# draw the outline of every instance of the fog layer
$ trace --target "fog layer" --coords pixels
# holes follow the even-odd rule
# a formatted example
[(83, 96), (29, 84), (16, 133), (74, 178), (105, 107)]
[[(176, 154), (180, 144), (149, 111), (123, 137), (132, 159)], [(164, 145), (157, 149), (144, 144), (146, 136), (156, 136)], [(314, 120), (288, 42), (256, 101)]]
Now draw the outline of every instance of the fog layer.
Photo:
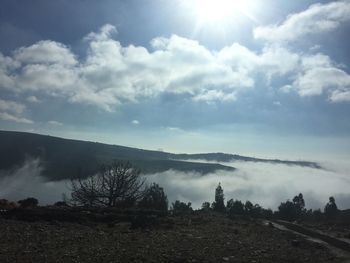
[(69, 180), (59, 181), (47, 181), (47, 179), (41, 175), (43, 169), (38, 159), (25, 161), (24, 165), (11, 171), (0, 171), (0, 199), (4, 198), (13, 201), (17, 201), (29, 197), (36, 197), (39, 201), (39, 205), (45, 205), (54, 203), (62, 200), (62, 194), (65, 193), (68, 197), (70, 196), (69, 185)]
[[(149, 183), (156, 182), (164, 188), (170, 203), (179, 200), (192, 203), (193, 208), (199, 208), (204, 201), (213, 202), (215, 189), (220, 181), (223, 188), (226, 201), (231, 198), (238, 199), (244, 201), (249, 200), (266, 208), (276, 209), (281, 202), (291, 198), (300, 192), (304, 194), (307, 208), (323, 208), (327, 201), (329, 196), (334, 196), (340, 209), (350, 208), (350, 187), (349, 164), (333, 163), (322, 164), (326, 169), (317, 169), (279, 164), (245, 162), (221, 163), (238, 168), (235, 172), (219, 171), (204, 176), (195, 172), (180, 172), (172, 170), (160, 173), (145, 175)], [(29, 160), (21, 167), (12, 171), (0, 171), (0, 197), (15, 201), (28, 197), (36, 197), (42, 205), (51, 204), (62, 199), (62, 194), (66, 193), (70, 197), (69, 181), (50, 182), (41, 176), (42, 170), (39, 160)]]
[(223, 188), (226, 201), (232, 198), (244, 201), (249, 200), (255, 203), (258, 203), (266, 208), (276, 209), (281, 202), (292, 198), (300, 192), (304, 194), (307, 208), (323, 208), (328, 200), (329, 196), (335, 196), (339, 208), (350, 208), (350, 176), (348, 176), (349, 167), (333, 163), (323, 164), (326, 169), (316, 169), (304, 167), (283, 165), (282, 164), (243, 162), (236, 162), (232, 163), (221, 163), (239, 168), (235, 172), (217, 171), (216, 173), (203, 176), (197, 173), (183, 173), (175, 171), (169, 171), (157, 174), (149, 175), (147, 180), (156, 182), (163, 186), (171, 202), (177, 199), (192, 203), (195, 208), (200, 207), (203, 201), (213, 201), (216, 186), (220, 181)]

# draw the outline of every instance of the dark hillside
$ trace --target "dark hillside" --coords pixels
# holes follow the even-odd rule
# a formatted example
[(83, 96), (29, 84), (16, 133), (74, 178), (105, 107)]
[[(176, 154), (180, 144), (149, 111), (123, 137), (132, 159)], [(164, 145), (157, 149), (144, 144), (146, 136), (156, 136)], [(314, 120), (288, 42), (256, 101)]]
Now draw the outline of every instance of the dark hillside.
[(219, 153), (191, 154), (175, 154), (158, 151), (145, 150), (136, 148), (85, 141), (66, 139), (51, 136), (21, 132), (5, 131), (0, 131), (0, 170), (5, 170), (12, 169), (22, 164), (29, 158), (40, 158), (44, 169), (44, 175), (50, 179), (57, 180), (71, 178), (88, 175), (97, 171), (101, 164), (109, 163), (113, 160), (128, 160), (138, 167), (144, 173), (149, 173), (162, 172), (171, 169), (185, 172), (194, 171), (204, 174), (215, 172), (217, 170), (225, 170), (234, 171), (234, 167), (211, 163), (190, 162), (190, 160), (199, 160), (219, 162), (244, 161), (255, 162), (265, 162), (321, 168), (317, 163), (301, 161), (289, 161), (262, 159), (229, 154)]
[(8, 170), (20, 165), (28, 158), (40, 158), (44, 168), (44, 175), (51, 179), (56, 180), (76, 177), (80, 175), (82, 176), (96, 172), (99, 168), (101, 164), (108, 163), (114, 160), (129, 160), (145, 173), (161, 172), (171, 169), (182, 171), (196, 171), (204, 174), (212, 172), (219, 169), (224, 170), (234, 170), (234, 168), (217, 164), (196, 163), (174, 160), (170, 159), (171, 154), (157, 151), (151, 151), (134, 148), (99, 143), (66, 139), (43, 135), (19, 132), (0, 131), (0, 154), (1, 158), (0, 163), (0, 169)]

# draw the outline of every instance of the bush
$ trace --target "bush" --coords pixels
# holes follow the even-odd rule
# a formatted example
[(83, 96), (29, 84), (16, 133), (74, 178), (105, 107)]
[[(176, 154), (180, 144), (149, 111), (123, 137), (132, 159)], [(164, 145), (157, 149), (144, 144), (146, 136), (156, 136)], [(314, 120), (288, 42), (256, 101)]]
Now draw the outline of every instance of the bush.
[(231, 199), (227, 202), (227, 211), (229, 215), (229, 216), (238, 215), (243, 215), (245, 211), (244, 212), (244, 207), (243, 203), (239, 200), (235, 200)]
[(59, 201), (55, 203), (54, 202), (54, 206), (61, 207), (68, 207), (69, 205), (64, 201)]
[(172, 210), (174, 214), (180, 214), (189, 213), (193, 211), (192, 207), (190, 202), (188, 203), (187, 204), (178, 200), (176, 200), (172, 205), (171, 210)]
[(0, 199), (0, 210), (10, 210), (15, 208), (18, 206), (13, 202), (11, 202), (5, 199)]
[(22, 199), (24, 200), (19, 200), (18, 203), (19, 204), (21, 208), (32, 208), (37, 206), (38, 204), (38, 200), (36, 198), (30, 197), (31, 198)]
[(163, 188), (159, 186), (160, 185), (154, 183), (153, 185), (146, 190), (145, 194), (139, 203), (139, 207), (147, 209), (152, 209), (156, 210), (167, 211), (168, 207), (168, 202), (167, 197), (164, 192)]
[(210, 209), (210, 203), (209, 202), (205, 202), (202, 204), (202, 208), (200, 208), (204, 211), (209, 211)]

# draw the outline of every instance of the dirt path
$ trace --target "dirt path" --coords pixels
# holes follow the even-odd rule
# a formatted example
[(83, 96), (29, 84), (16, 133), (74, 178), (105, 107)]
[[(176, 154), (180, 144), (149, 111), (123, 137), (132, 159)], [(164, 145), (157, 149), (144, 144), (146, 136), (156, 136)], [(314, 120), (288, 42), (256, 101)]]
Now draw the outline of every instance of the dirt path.
[(271, 222), (267, 221), (263, 222), (266, 224), (272, 224), (272, 226), (280, 230), (285, 231), (290, 231), (294, 233), (298, 234), (311, 241), (317, 243), (322, 244), (328, 247), (336, 256), (344, 259), (344, 262), (350, 262), (350, 242), (347, 240), (337, 238), (320, 231), (311, 229), (300, 225), (285, 221), (280, 220), (276, 220)]

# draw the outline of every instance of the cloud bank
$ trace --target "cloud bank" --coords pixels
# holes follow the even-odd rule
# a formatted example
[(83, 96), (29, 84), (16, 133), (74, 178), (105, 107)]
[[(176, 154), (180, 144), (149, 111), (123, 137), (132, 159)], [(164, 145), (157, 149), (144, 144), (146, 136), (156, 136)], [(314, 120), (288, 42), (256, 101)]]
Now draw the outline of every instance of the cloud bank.
[(310, 6), (307, 10), (294, 14), (290, 15), (280, 24), (255, 27), (254, 34), (255, 38), (275, 43), (276, 42), (290, 42), (299, 40), (303, 37), (315, 34), (318, 34), (332, 31), (340, 27), (341, 23), (346, 22), (350, 20), (350, 1), (347, 0), (343, 1), (333, 1), (327, 4), (315, 4)]
[(146, 178), (151, 182), (155, 181), (164, 187), (170, 201), (180, 200), (192, 203), (194, 208), (199, 208), (204, 201), (214, 202), (215, 189), (220, 181), (223, 188), (226, 201), (232, 198), (244, 201), (248, 200), (261, 205), (266, 208), (276, 209), (280, 203), (292, 198), (299, 193), (303, 193), (306, 203), (306, 207), (314, 209), (323, 208), (328, 201), (329, 196), (335, 196), (339, 208), (344, 209), (350, 207), (350, 195), (348, 192), (350, 185), (350, 179), (347, 175), (350, 167), (346, 166), (342, 169), (336, 164), (337, 170), (322, 170), (302, 167), (277, 164), (242, 162), (236, 162), (229, 164), (238, 168), (238, 170), (234, 172), (217, 171), (216, 173), (205, 176), (195, 173), (185, 173), (174, 171), (169, 171), (162, 173), (150, 175)]
[[(249, 200), (268, 208), (276, 209), (281, 202), (292, 198), (300, 192), (304, 194), (307, 208), (324, 208), (329, 196), (334, 196), (340, 209), (350, 208), (350, 195), (348, 191), (350, 184), (349, 172), (350, 168), (349, 164), (333, 163), (324, 164), (329, 170), (324, 170), (278, 164), (244, 162), (224, 163), (239, 168), (234, 172), (220, 171), (204, 176), (194, 172), (185, 173), (171, 170), (161, 173), (146, 175), (148, 183), (156, 182), (164, 188), (170, 203), (179, 200), (192, 203), (194, 208), (199, 208), (204, 201), (213, 202), (215, 189), (219, 181), (223, 187), (226, 201), (232, 198), (244, 201)], [(12, 171), (0, 171), (0, 197), (16, 201), (29, 197), (34, 197), (39, 199), (41, 205), (51, 204), (62, 199), (63, 192), (70, 197), (70, 181), (48, 181), (41, 175), (42, 169), (39, 160), (29, 160), (21, 167)]]
[(4, 100), (0, 99), (0, 118), (1, 120), (12, 121), (19, 123), (31, 124), (34, 122), (31, 120), (20, 116), (22, 115), (26, 108), (25, 105), (15, 102), (16, 101)]
[(24, 163), (23, 166), (11, 171), (0, 171), (0, 199), (4, 198), (13, 201), (17, 201), (29, 197), (33, 197), (39, 199), (39, 205), (45, 205), (54, 203), (62, 200), (62, 194), (66, 194), (68, 198), (70, 196), (69, 181), (48, 181), (43, 177), (41, 176), (42, 168), (38, 159), (34, 160), (29, 160)]

